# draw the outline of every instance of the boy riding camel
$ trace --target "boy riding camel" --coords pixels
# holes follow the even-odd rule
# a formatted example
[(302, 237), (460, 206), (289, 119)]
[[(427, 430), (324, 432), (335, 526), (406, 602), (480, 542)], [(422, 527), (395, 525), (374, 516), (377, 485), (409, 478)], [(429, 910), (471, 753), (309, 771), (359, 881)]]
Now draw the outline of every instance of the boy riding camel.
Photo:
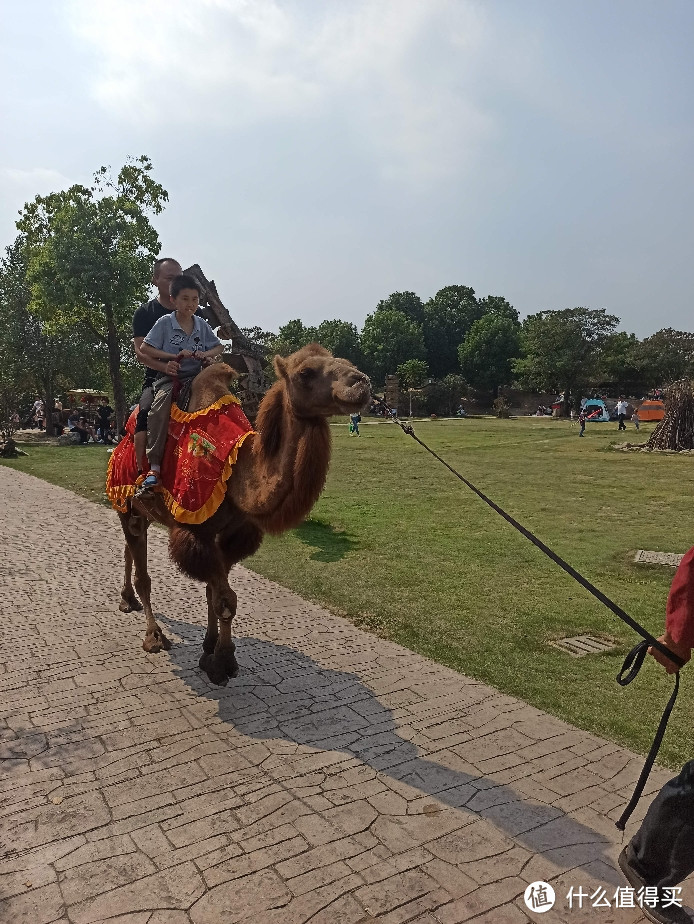
[(181, 274), (172, 279), (170, 291), (174, 311), (158, 319), (140, 346), (141, 353), (150, 359), (165, 361), (165, 371), (156, 378), (153, 385), (154, 396), (147, 423), (147, 457), (149, 465), (149, 472), (142, 485), (143, 490), (151, 490), (159, 484), (159, 477), (168, 431), (172, 394), (175, 382), (189, 380), (201, 370), (202, 365), (223, 352), (223, 346), (205, 320), (195, 315), (198, 306), (200, 290), (197, 283), (192, 277)]

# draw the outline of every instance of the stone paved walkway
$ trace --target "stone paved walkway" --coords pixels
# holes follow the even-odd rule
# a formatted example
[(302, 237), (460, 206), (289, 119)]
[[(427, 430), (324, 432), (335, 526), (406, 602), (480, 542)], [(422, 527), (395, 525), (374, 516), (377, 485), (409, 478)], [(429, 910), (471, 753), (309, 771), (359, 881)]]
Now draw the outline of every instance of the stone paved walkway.
[[(609, 901), (623, 881), (614, 869), (620, 838), (613, 824), (630, 793), (642, 759), (474, 681), (358, 630), (347, 622), (240, 568), (235, 579), (240, 607), (236, 625), (241, 673), (225, 688), (213, 688), (197, 668), (205, 616), (203, 588), (177, 575), (167, 560), (164, 533), (150, 531), (154, 607), (175, 642), (171, 652), (152, 656), (142, 652), (142, 616), (117, 611), (123, 548), (115, 515), (58, 488), (0, 466), (3, 554), (0, 564), (1, 635), (0, 660), (0, 919), (3, 924), (90, 924), (107, 921), (116, 924), (319, 924), (364, 922), (438, 924), (514, 924), (534, 919), (546, 922), (635, 922), (642, 919), (638, 909), (567, 908), (568, 887), (605, 888)], [(541, 916), (528, 913), (522, 898), (528, 882), (550, 880), (557, 892), (557, 906)], [(648, 791), (656, 790), (669, 774), (656, 772)], [(694, 901), (691, 881), (684, 889), (687, 902)]]

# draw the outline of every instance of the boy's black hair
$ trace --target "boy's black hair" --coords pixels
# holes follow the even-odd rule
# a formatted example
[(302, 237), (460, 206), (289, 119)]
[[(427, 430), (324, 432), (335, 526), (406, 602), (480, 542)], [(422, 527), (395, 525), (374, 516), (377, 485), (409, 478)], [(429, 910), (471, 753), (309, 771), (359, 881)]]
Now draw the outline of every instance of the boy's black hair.
[(172, 298), (176, 298), (182, 290), (189, 289), (197, 291), (199, 297), (201, 293), (201, 288), (192, 276), (184, 274), (180, 274), (173, 279), (170, 286), (170, 293)]

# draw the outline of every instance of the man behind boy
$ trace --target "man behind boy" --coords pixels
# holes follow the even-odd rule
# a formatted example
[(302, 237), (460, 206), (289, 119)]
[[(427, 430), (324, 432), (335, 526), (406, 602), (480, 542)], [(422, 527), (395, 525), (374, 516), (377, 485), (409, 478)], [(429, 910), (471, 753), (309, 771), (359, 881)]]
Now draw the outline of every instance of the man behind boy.
[(204, 319), (196, 315), (200, 291), (197, 283), (192, 277), (181, 274), (172, 279), (170, 290), (171, 300), (175, 310), (158, 319), (141, 344), (140, 350), (147, 359), (159, 360), (165, 370), (154, 381), (154, 398), (148, 415), (147, 436), (147, 456), (150, 471), (142, 486), (146, 491), (159, 484), (159, 473), (167, 438), (173, 387), (176, 380), (190, 379), (200, 371), (203, 362), (209, 360), (223, 352), (223, 346)]
[(152, 282), (158, 289), (157, 297), (142, 305), (136, 310), (133, 319), (133, 343), (138, 360), (147, 367), (140, 400), (134, 439), (137, 462), (139, 471), (145, 455), (147, 436), (147, 417), (153, 398), (153, 384), (156, 377), (164, 373), (174, 374), (165, 361), (146, 356), (141, 349), (144, 338), (149, 334), (157, 320), (172, 312), (174, 307), (170, 294), (170, 286), (173, 279), (183, 272), (179, 262), (171, 258), (161, 258), (154, 262)]

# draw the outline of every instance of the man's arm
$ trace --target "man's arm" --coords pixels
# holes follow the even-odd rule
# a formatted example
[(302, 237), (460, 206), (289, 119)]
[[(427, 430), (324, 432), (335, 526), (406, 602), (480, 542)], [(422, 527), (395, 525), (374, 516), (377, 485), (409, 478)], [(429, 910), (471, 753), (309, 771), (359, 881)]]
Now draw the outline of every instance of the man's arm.
[[(176, 360), (176, 356), (156, 349), (144, 343), (144, 338), (135, 338), (140, 340), (140, 347), (136, 350), (138, 357), (142, 356), (141, 362), (157, 372), (171, 376), (176, 376), (180, 369), (180, 365)], [(150, 355), (150, 351), (158, 355)]]
[(166, 360), (167, 362), (172, 359), (174, 359), (180, 354), (172, 354), (156, 347), (149, 343), (145, 340), (141, 345), (140, 350), (144, 355), (150, 359)]
[(141, 349), (145, 338), (142, 336), (133, 338), (133, 344), (138, 361), (147, 367), (155, 370), (159, 372), (163, 371), (161, 360), (151, 355), (147, 354)]

